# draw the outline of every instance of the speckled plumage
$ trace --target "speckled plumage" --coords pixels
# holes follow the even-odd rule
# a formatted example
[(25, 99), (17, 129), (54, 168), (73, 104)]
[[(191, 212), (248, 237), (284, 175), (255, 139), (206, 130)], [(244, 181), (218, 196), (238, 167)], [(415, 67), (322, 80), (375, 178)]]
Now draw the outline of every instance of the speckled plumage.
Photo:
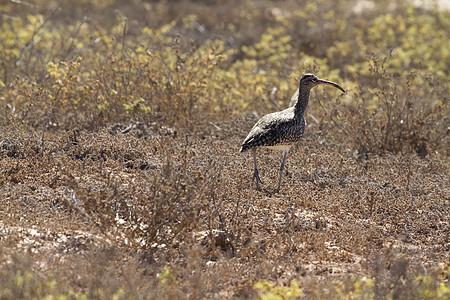
[(259, 183), (262, 183), (257, 167), (255, 147), (265, 147), (276, 150), (283, 150), (283, 156), (280, 168), (280, 175), (279, 179), (278, 190), (280, 190), (282, 173), (285, 161), (289, 150), (291, 146), (302, 138), (306, 124), (304, 116), (310, 97), (310, 89), (320, 84), (329, 85), (333, 86), (345, 92), (343, 88), (334, 83), (323, 80), (312, 74), (305, 74), (301, 79), (299, 83), (298, 98), (297, 102), (294, 106), (281, 111), (268, 114), (262, 117), (253, 127), (243, 143), (240, 152), (244, 152), (250, 149), (254, 150), (253, 154), (254, 158), (254, 171), (253, 180), (256, 179), (256, 185), (259, 190)]
[(245, 140), (240, 150), (242, 152), (254, 147), (262, 146), (291, 145), (300, 140), (303, 135), (305, 128), (305, 121), (303, 116), (295, 114), (295, 107), (291, 107), (282, 111), (269, 114), (261, 118), (254, 126)]

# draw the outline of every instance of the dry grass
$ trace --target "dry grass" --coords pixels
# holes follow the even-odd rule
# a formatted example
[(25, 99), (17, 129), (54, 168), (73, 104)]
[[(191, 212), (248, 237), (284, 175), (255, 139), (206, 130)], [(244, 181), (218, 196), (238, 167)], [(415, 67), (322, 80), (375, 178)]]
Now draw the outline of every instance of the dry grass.
[[(269, 280), (281, 286), (295, 279), (320, 298), (316, 280), (362, 276), (373, 276), (380, 281), (380, 294), (393, 292), (411, 292), (404, 281), (392, 287), (392, 276), (402, 276), (411, 281), (414, 276), (424, 275), (448, 259), (448, 190), (445, 186), (447, 164), (435, 157), (421, 159), (414, 155), (377, 157), (361, 161), (347, 153), (340, 153), (331, 146), (318, 145), (315, 138), (306, 139), (289, 157), (287, 175), (280, 193), (274, 193), (279, 156), (269, 151), (260, 151), (260, 167), (265, 185), (261, 193), (250, 187), (251, 158), (235, 151), (245, 134), (245, 121), (236, 119), (235, 124), (221, 123), (194, 134), (160, 135), (151, 128), (141, 125), (153, 138), (138, 138), (142, 131), (135, 129), (123, 135), (105, 129), (96, 133), (80, 132), (75, 141), (72, 135), (47, 135), (43, 144), (40, 135), (27, 135), (9, 128), (9, 133), (3, 135), (2, 164), (2, 220), (4, 253), (17, 253), (18, 257), (4, 256), (3, 265), (32, 272), (33, 278), (30, 289), (53, 276), (76, 292), (95, 293), (100, 287), (105, 295), (113, 295), (121, 286), (129, 296), (153, 291), (157, 282), (156, 273), (169, 269), (177, 284), (159, 287), (166, 296), (216, 297), (236, 295), (250, 296), (252, 284), (259, 280)], [(397, 269), (399, 255), (404, 269)], [(21, 264), (32, 259), (26, 267)]]
[[(448, 82), (440, 70), (429, 76), (420, 64), (405, 77), (389, 50), (383, 55), (338, 55), (343, 48), (334, 48), (336, 60), (326, 64), (327, 48), (335, 46), (341, 20), (362, 28), (370, 23), (347, 12), (317, 34), (300, 15), (278, 32), (272, 33), (267, 45), (259, 39), (266, 29), (284, 24), (279, 15), (304, 3), (300, 1), (274, 2), (235, 1), (232, 6), (216, 1), (186, 1), (146, 4), (117, 1), (81, 3), (70, 1), (58, 8), (58, 3), (24, 6), (8, 3), (2, 25), (15, 22), (5, 16), (23, 17), (27, 13), (41, 13), (50, 21), (27, 33), (42, 34), (42, 47), (37, 41), (34, 48), (23, 44), (19, 65), (14, 51), (4, 53), (1, 77), (0, 119), (0, 299), (57, 297), (102, 299), (253, 298), (279, 295), (310, 299), (445, 299), (449, 294), (450, 219), (448, 161)], [(237, 153), (241, 143), (259, 115), (285, 106), (296, 85), (287, 78), (299, 72), (314, 71), (349, 88), (345, 97), (337, 97), (329, 90), (314, 91), (308, 112), (308, 125), (305, 137), (289, 154), (281, 191), (275, 192), (280, 154), (262, 149), (257, 154), (264, 189), (257, 191), (251, 186), (252, 162), (250, 155)], [(56, 32), (52, 43), (48, 43), (42, 28), (48, 28), (47, 33), (60, 28), (70, 28), (71, 43), (60, 46)], [(102, 42), (91, 44), (83, 37), (83, 22), (102, 33)], [(310, 21), (320, 21), (332, 8), (324, 1)], [(353, 1), (343, 1), (333, 12), (338, 16), (344, 13)], [(388, 10), (377, 7), (365, 16), (374, 20)], [(146, 41), (140, 41), (143, 25), (155, 30)], [(446, 25), (448, 14), (428, 13)], [(360, 69), (350, 73), (346, 67), (352, 62)], [(401, 6), (393, 10), (400, 17), (405, 16)], [(89, 21), (82, 21), (86, 11), (91, 11)], [(295, 37), (282, 43), (284, 35)], [(139, 50), (144, 43), (150, 52)], [(314, 54), (318, 61), (312, 61), (307, 57)], [(2, 41), (1, 46), (15, 48)], [(214, 42), (219, 36), (225, 43)], [(162, 29), (174, 19), (176, 23)]]

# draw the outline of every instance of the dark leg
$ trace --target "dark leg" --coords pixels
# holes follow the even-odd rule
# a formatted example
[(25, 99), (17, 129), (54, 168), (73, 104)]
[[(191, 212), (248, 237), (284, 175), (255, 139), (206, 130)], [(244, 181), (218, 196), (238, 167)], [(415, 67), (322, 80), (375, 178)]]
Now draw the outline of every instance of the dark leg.
[(286, 219), (291, 211), (293, 212), (295, 207), (295, 203), (292, 203), (290, 208), (288, 210), (284, 217), (284, 219)]
[(282, 160), (280, 168), (280, 172), (278, 188), (277, 190), (279, 191), (281, 186), (281, 183), (282, 175), (285, 163), (289, 150), (289, 148), (283, 151), (283, 153)]
[(256, 189), (259, 190), (260, 190), (259, 185), (259, 183), (263, 184), (259, 176), (259, 172), (257, 167), (256, 154), (256, 148), (253, 148), (254, 166), (254, 172), (252, 180), (252, 183), (256, 178)]

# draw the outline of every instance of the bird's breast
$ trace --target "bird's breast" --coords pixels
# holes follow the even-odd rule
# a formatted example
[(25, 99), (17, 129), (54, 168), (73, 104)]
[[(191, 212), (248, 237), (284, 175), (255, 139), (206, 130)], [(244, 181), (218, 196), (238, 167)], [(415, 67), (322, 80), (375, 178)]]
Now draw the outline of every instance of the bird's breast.
[(292, 146), (292, 144), (288, 145), (278, 144), (279, 145), (267, 146), (263, 146), (266, 148), (273, 150), (279, 150), (284, 151), (288, 149)]

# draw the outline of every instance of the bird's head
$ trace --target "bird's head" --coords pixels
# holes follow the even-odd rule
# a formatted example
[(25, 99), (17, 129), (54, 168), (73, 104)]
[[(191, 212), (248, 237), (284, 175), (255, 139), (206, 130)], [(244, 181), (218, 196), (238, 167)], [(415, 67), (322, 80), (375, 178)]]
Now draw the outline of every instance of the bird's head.
[(335, 83), (328, 81), (319, 79), (318, 77), (312, 74), (304, 74), (300, 80), (299, 87), (301, 89), (306, 89), (304, 88), (310, 89), (318, 85), (329, 85), (339, 89), (343, 92), (345, 92), (345, 91), (342, 87)]

